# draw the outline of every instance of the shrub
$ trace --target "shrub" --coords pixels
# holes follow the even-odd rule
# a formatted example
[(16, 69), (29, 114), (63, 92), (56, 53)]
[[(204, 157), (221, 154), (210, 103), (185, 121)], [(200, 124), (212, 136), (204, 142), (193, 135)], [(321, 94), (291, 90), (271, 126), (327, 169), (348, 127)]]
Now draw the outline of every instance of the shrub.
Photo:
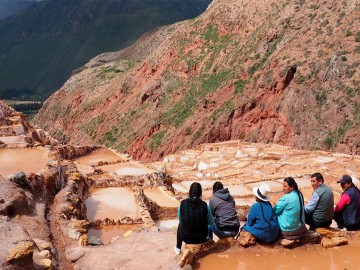
[(150, 138), (150, 151), (154, 151), (155, 150), (160, 146), (163, 139), (166, 133), (166, 131), (164, 130), (157, 133), (154, 133)]

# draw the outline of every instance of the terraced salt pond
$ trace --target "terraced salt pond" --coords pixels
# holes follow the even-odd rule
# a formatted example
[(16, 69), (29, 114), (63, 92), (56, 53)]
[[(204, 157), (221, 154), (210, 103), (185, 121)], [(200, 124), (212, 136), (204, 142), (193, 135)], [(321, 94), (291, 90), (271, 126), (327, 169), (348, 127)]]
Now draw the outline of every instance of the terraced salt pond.
[(87, 209), (87, 219), (91, 222), (98, 220), (104, 220), (105, 218), (118, 219), (120, 220), (125, 217), (129, 217), (133, 219), (140, 218), (141, 216), (133, 193), (131, 189), (126, 187), (111, 187), (107, 188), (102, 188), (90, 189), (90, 193), (88, 198), (85, 202)]
[(120, 162), (125, 161), (123, 157), (117, 154), (113, 151), (109, 149), (99, 149), (87, 155), (78, 158), (74, 160), (76, 164), (78, 164), (87, 166), (98, 165), (100, 161), (101, 162)]
[(17, 144), (23, 142), (22, 138), (19, 136), (1, 136), (0, 139), (0, 141), (4, 142), (6, 144)]
[(175, 207), (177, 208), (180, 204), (180, 202), (170, 195), (165, 191), (161, 188), (155, 188), (153, 189), (146, 189), (144, 190), (144, 194), (158, 205), (161, 207)]
[(48, 151), (43, 148), (19, 148), (15, 149), (8, 148), (4, 149), (0, 149), (0, 174), (6, 177), (11, 174), (16, 173), (22, 171), (27, 174), (30, 173), (37, 173), (44, 168), (48, 160)]
[(141, 165), (142, 164), (137, 164), (129, 162), (125, 163), (121, 163), (108, 165), (99, 166), (100, 169), (104, 172), (113, 172), (120, 176), (128, 176), (126, 175), (137, 176), (152, 173), (155, 171), (150, 169), (146, 167)]

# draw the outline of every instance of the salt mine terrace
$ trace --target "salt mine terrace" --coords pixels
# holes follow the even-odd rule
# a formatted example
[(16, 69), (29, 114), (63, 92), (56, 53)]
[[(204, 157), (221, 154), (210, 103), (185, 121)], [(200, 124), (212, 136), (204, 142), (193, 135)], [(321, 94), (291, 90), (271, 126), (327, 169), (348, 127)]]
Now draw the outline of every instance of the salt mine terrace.
[[(294, 177), (307, 202), (312, 192), (309, 178), (312, 173), (320, 172), (324, 175), (325, 181), (333, 190), (335, 195), (335, 203), (339, 200), (342, 190), (336, 182), (344, 173), (352, 176), (355, 184), (360, 184), (356, 174), (360, 167), (360, 157), (356, 156), (322, 151), (305, 151), (279, 145), (257, 144), (235, 141), (223, 143), (206, 144), (165, 157), (163, 161), (144, 164), (111, 149), (95, 148), (83, 149), (72, 158), (59, 160), (59, 165), (68, 177), (68, 182), (55, 198), (54, 205), (50, 205), (48, 215), (51, 224), (61, 224), (51, 226), (55, 246), (59, 249), (59, 239), (64, 239), (66, 257), (58, 251), (58, 264), (81, 269), (115, 269), (119, 264), (118, 257), (125, 258), (127, 268), (147, 269), (147, 261), (153, 267), (164, 266), (168, 269), (177, 269), (177, 263), (172, 250), (175, 242), (177, 222), (177, 208), (181, 200), (187, 197), (189, 188), (192, 182), (197, 181), (203, 186), (203, 200), (208, 201), (212, 195), (212, 186), (215, 181), (221, 181), (228, 188), (235, 199), (239, 216), (244, 217), (254, 201), (252, 188), (266, 181), (271, 187), (270, 201), (275, 204), (282, 195), (282, 182), (285, 177)], [(307, 269), (331, 268), (356, 269), (357, 251), (360, 246), (360, 237), (356, 234), (348, 233), (349, 245), (326, 249), (318, 245), (306, 245), (291, 250), (258, 245), (246, 249), (237, 246), (224, 250), (213, 252), (202, 258), (198, 258), (193, 265), (194, 269), (217, 269), (226, 265), (228, 269), (256, 269), (267, 266), (268, 270), (277, 266), (284, 268)], [(0, 156), (3, 160), (2, 175), (23, 171), (27, 174), (40, 172), (50, 159), (48, 148), (20, 148), (0, 148)], [(76, 219), (66, 217), (67, 212), (62, 212), (64, 202), (71, 200), (79, 201), (77, 212), (86, 219), (89, 225), (86, 229), (73, 229)], [(67, 253), (74, 250), (82, 254), (75, 259)], [(164, 171), (171, 177), (171, 181), (166, 181), (161, 177)], [(85, 245), (78, 246), (78, 241), (86, 239)], [(141, 259), (134, 260), (134, 255), (141, 255)], [(158, 256), (161, 251), (162, 259), (152, 259)], [(305, 256), (308, 260), (298, 260)], [(101, 255), (101, 264), (97, 263)], [(130, 252), (131, 247), (136, 249)]]

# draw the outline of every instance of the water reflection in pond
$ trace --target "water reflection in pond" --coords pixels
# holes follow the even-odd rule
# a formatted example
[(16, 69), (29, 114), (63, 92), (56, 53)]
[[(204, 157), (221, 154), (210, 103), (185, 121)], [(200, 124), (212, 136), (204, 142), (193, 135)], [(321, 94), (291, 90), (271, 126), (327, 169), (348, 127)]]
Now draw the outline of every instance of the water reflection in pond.
[(197, 261), (193, 269), (207, 269), (205, 270), (226, 269), (255, 270), (262, 269), (304, 269), (308, 270), (329, 269), (359, 269), (358, 260), (358, 252), (360, 248), (360, 241), (355, 241), (348, 245), (333, 248), (325, 249), (319, 246), (301, 247), (291, 249), (275, 248), (271, 249), (262, 247), (258, 245), (250, 248), (232, 248), (226, 251), (213, 253)]
[(106, 244), (107, 243), (111, 242), (111, 240), (115, 237), (121, 237), (128, 231), (138, 227), (138, 225), (116, 225), (112, 226), (107, 226), (91, 227), (88, 232), (88, 236), (89, 238), (93, 236), (100, 239), (102, 243)]
[(116, 219), (120, 219), (127, 216), (133, 218), (133, 219), (141, 217), (139, 211), (133, 192), (130, 188), (113, 187), (111, 188), (95, 189), (91, 189), (89, 198), (85, 202), (87, 209), (87, 219), (91, 222), (99, 219), (103, 220), (106, 218)]
[(0, 149), (0, 174), (6, 177), (11, 174), (17, 172), (22, 171), (26, 173), (36, 173), (45, 167), (48, 159), (48, 153), (45, 149), (41, 148), (21, 148), (17, 149)]

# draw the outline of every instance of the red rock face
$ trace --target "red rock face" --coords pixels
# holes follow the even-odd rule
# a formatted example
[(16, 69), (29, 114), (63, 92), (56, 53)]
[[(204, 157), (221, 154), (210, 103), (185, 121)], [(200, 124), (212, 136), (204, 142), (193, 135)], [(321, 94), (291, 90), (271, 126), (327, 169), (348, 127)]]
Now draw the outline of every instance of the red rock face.
[(235, 0), (227, 1), (217, 0), (212, 3), (204, 14), (195, 19), (159, 29), (142, 37), (135, 44), (124, 50), (99, 56), (88, 63), (80, 73), (74, 74), (62, 88), (48, 99), (35, 121), (39, 125), (56, 136), (68, 139), (72, 143), (101, 144), (116, 148), (144, 161), (161, 159), (165, 155), (182, 149), (191, 148), (201, 143), (240, 139), (257, 142), (272, 142), (304, 149), (318, 149), (335, 150), (353, 154), (359, 153), (360, 137), (357, 131), (360, 123), (360, 102), (359, 33), (351, 29), (360, 29), (359, 8), (356, 3), (320, 3), (300, 2), (294, 5), (286, 1), (244, 1), (241, 5)]

